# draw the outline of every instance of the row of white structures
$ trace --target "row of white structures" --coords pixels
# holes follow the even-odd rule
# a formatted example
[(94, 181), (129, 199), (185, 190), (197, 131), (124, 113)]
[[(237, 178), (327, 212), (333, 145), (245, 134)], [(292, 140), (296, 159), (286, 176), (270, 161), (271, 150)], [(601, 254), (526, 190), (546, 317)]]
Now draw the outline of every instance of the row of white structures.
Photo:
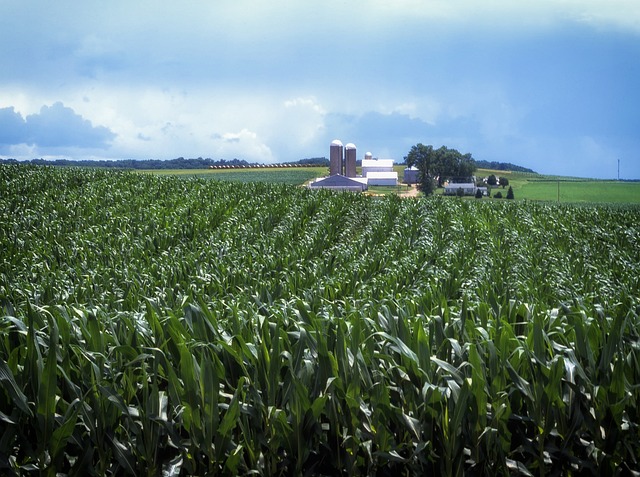
[(392, 186), (396, 186), (398, 182), (398, 173), (394, 169), (394, 159), (374, 159), (371, 157), (371, 153), (366, 153), (362, 163), (362, 177), (367, 178), (370, 185)]

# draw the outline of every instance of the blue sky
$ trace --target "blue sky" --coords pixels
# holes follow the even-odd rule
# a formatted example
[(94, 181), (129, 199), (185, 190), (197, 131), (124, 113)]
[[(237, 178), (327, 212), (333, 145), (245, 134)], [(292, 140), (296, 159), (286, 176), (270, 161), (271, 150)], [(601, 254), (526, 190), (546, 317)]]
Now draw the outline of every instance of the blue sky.
[(640, 3), (635, 0), (559, 0), (483, 1), (463, 0), (263, 1), (231, 0), (171, 2), (157, 1), (0, 1), (0, 157), (91, 159), (205, 157), (267, 162), (281, 162), (328, 155), (331, 139), (356, 143), (359, 157), (369, 150), (377, 157), (401, 160), (416, 142), (454, 148), (480, 159), (515, 163), (543, 173), (615, 179), (619, 158), (621, 179), (640, 179)]

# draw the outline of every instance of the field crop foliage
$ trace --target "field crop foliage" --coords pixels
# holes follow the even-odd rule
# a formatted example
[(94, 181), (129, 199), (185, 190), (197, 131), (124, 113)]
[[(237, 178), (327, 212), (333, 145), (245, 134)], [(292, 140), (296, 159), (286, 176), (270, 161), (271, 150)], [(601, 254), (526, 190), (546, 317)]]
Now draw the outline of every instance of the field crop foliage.
[(465, 475), (628, 475), (640, 471), (640, 213), (639, 207), (573, 206), (512, 201), (472, 201), (438, 197), (410, 199), (317, 191), (269, 183), (235, 183), (113, 171), (9, 165), (0, 167), (0, 475)]

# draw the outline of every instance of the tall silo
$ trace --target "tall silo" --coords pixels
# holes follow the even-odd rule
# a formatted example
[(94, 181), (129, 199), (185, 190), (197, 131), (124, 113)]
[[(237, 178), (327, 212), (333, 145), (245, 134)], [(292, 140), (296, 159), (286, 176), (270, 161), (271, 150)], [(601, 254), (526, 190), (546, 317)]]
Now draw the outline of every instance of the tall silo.
[(343, 174), (343, 169), (342, 165), (343, 159), (343, 145), (341, 141), (336, 139), (337, 140), (333, 140), (330, 146), (330, 174), (331, 176), (339, 174)]
[(345, 177), (356, 177), (356, 146), (352, 143), (348, 143), (345, 147)]

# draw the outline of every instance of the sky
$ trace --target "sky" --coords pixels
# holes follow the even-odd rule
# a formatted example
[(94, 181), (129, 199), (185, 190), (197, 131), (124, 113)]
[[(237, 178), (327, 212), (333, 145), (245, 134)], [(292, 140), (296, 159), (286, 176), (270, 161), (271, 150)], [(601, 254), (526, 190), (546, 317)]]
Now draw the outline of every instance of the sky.
[(137, 159), (208, 158), (270, 163), (329, 156), (329, 145), (334, 138), (357, 146), (359, 159), (367, 153), (401, 162), (413, 145), (420, 143), (457, 149), (479, 160), (510, 162), (544, 173), (599, 178), (616, 178), (627, 179), (640, 179), (640, 3), (636, 0), (343, 0), (289, 0), (85, 1), (0, 0), (0, 158)]

